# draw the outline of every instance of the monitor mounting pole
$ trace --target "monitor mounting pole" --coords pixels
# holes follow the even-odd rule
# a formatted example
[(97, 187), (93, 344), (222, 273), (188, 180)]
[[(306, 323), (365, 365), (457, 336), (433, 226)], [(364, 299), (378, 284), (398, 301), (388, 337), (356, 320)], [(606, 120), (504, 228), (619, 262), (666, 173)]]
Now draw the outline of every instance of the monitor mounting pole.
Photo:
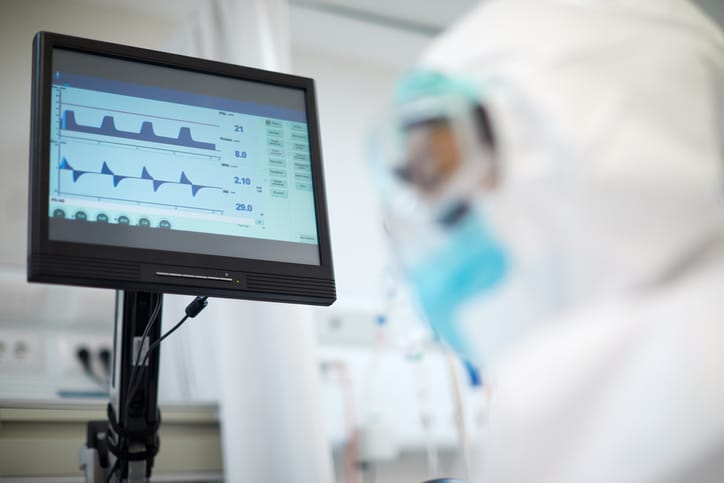
[[(157, 401), (159, 369), (159, 346), (154, 350), (143, 364), (149, 346), (160, 339), (162, 294), (150, 292), (124, 292), (121, 304), (117, 295), (113, 362), (111, 370), (110, 401), (107, 407), (108, 420), (87, 422), (87, 444), (80, 450), (80, 465), (86, 476), (86, 483), (144, 483), (149, 481), (155, 457), (159, 448), (158, 430), (161, 420)], [(142, 340), (144, 330), (152, 317), (154, 321), (146, 338)], [(130, 379), (136, 367), (134, 381)]]

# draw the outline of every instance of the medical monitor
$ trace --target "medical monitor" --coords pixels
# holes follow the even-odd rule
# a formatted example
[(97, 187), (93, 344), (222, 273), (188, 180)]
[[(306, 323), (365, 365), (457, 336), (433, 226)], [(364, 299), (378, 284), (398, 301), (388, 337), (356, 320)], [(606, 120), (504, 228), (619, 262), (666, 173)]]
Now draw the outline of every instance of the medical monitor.
[(34, 39), (30, 160), (28, 280), (33, 281), (145, 291), (328, 305), (336, 299), (329, 235), (314, 85), (311, 79), (63, 35), (41, 32)]

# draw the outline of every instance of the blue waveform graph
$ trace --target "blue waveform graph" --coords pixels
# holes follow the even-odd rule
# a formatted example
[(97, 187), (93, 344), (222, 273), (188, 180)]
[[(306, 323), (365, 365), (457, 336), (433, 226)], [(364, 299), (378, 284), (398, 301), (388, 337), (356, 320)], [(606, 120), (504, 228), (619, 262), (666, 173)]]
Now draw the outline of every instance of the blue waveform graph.
[(66, 110), (62, 112), (61, 125), (61, 129), (82, 133), (103, 135), (126, 139), (137, 140), (193, 148), (208, 150), (216, 150), (216, 145), (212, 143), (194, 140), (192, 136), (190, 128), (185, 126), (180, 127), (177, 137), (168, 137), (159, 135), (155, 133), (153, 123), (149, 121), (143, 121), (139, 132), (127, 131), (116, 129), (114, 117), (109, 115), (104, 116), (99, 127), (84, 125), (77, 122), (75, 118), (75, 112), (72, 110)]
[(157, 192), (160, 187), (166, 184), (190, 186), (192, 197), (196, 197), (197, 193), (203, 189), (223, 190), (223, 187), (195, 184), (190, 180), (184, 171), (181, 171), (178, 181), (158, 179), (153, 177), (146, 166), (142, 166), (140, 176), (122, 175), (115, 173), (109, 166), (106, 161), (103, 161), (100, 171), (80, 170), (73, 168), (64, 156), (58, 166), (59, 170), (70, 171), (72, 175), (73, 182), (76, 183), (82, 176), (90, 174), (103, 175), (112, 177), (113, 187), (117, 188), (122, 181), (127, 179), (136, 180), (143, 180), (150, 181), (154, 192)]

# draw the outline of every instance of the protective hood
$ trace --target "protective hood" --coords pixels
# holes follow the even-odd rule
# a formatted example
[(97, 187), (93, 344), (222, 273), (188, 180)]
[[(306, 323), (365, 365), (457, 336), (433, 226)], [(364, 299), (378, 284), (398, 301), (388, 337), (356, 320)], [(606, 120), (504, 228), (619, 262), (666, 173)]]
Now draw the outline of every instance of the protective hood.
[(431, 47), (421, 66), (451, 75), (472, 76), (484, 86), (481, 100), (488, 107), (499, 144), (501, 187), (485, 203), (486, 216), (493, 229), (507, 241), (514, 255), (544, 246), (555, 251), (561, 307), (569, 308), (640, 293), (677, 279), (705, 254), (724, 253), (723, 169), (724, 39), (718, 28), (689, 2), (676, 0), (527, 0), (486, 1)]

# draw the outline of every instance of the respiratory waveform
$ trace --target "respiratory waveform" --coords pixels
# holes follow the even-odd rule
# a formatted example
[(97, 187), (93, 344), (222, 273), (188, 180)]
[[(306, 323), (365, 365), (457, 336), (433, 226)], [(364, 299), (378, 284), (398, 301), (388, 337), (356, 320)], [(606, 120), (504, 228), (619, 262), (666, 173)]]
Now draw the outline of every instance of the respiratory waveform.
[(70, 131), (80, 132), (90, 134), (97, 134), (121, 138), (152, 142), (194, 148), (210, 150), (216, 150), (216, 145), (212, 143), (197, 141), (192, 138), (190, 128), (184, 126), (180, 128), (176, 138), (157, 135), (154, 131), (153, 123), (145, 120), (142, 124), (139, 132), (135, 132), (123, 131), (116, 128), (114, 117), (107, 115), (103, 117), (100, 127), (97, 127), (78, 124), (75, 118), (75, 112), (71, 110), (65, 110), (62, 115), (61, 124), (61, 128)]
[(119, 183), (126, 179), (147, 180), (152, 182), (153, 190), (155, 193), (163, 184), (173, 184), (190, 186), (193, 198), (202, 189), (216, 189), (221, 190), (224, 188), (214, 186), (194, 184), (182, 170), (178, 181), (164, 180), (154, 178), (149, 172), (146, 166), (142, 167), (140, 176), (121, 175), (114, 173), (105, 161), (103, 161), (100, 171), (78, 170), (72, 167), (64, 156), (58, 169), (72, 172), (72, 177), (74, 184), (82, 175), (91, 174), (111, 176), (113, 180), (113, 186), (118, 187)]

